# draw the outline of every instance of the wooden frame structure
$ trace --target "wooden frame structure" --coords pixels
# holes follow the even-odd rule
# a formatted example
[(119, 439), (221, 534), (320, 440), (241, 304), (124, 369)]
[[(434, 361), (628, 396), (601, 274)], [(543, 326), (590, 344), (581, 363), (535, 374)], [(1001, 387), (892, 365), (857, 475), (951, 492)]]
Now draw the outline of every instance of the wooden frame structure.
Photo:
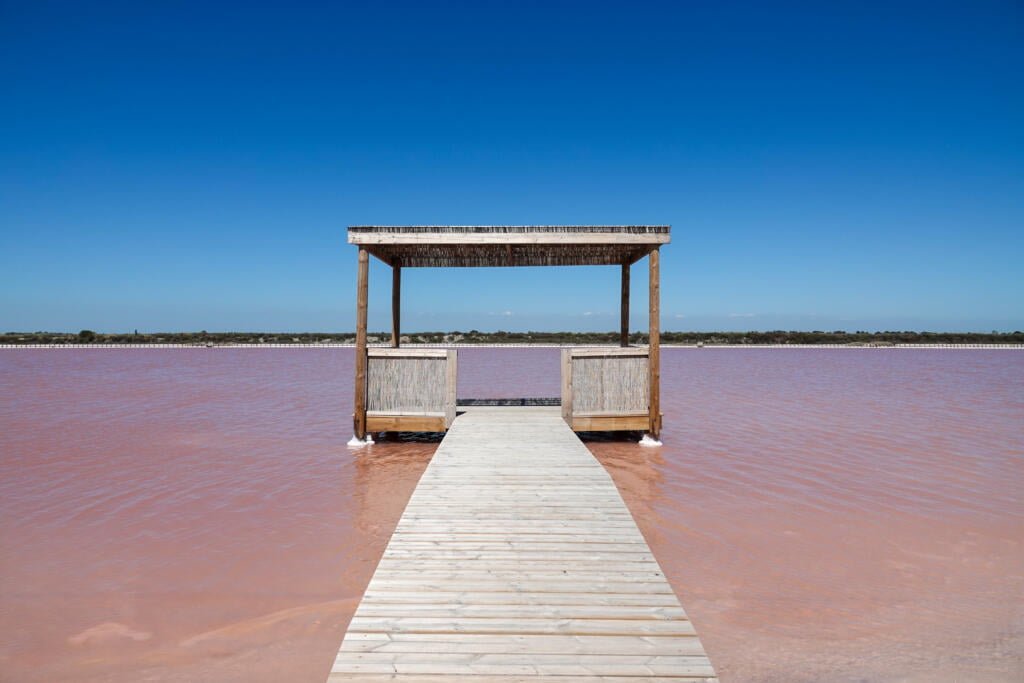
[(561, 407), (563, 419), (575, 431), (610, 431), (629, 430), (659, 432), (659, 425), (652, 426), (650, 383), (650, 364), (649, 349), (630, 347), (617, 348), (613, 347), (597, 348), (562, 348), (561, 383)]
[(393, 431), (412, 431), (445, 432), (455, 419), (457, 366), (455, 350), (433, 349), (406, 349), (394, 348), (369, 348), (367, 352), (366, 432)]
[[(645, 430), (657, 439), (661, 429), (660, 390), (660, 247), (670, 242), (670, 226), (350, 226), (347, 241), (358, 247), (355, 399), (353, 421), (355, 436), (360, 440), (372, 431), (428, 431), (446, 429), (454, 418), (455, 386), (455, 352), (439, 350), (396, 351), (400, 348), (401, 272), (408, 267), (487, 267), (601, 265), (619, 266), (621, 275), (620, 349), (568, 349), (563, 355), (563, 415), (574, 430)], [(392, 267), (392, 317), (391, 350), (367, 349), (368, 270), (370, 254)], [(649, 346), (645, 349), (629, 349), (629, 295), (631, 266), (645, 256), (649, 257)], [(591, 406), (574, 391), (589, 392), (616, 382), (633, 396), (629, 405), (617, 403), (612, 411), (603, 409), (600, 401)], [(383, 393), (379, 386), (374, 396), (386, 405), (371, 406), (367, 393), (374, 362), (390, 367), (380, 372), (405, 373), (403, 382)], [(645, 358), (647, 405), (640, 406), (636, 398), (636, 358)], [(438, 404), (437, 382), (444, 376), (444, 405)], [(417, 382), (435, 387), (429, 397), (417, 394), (422, 388)], [(446, 365), (440, 375), (436, 364), (443, 360)]]

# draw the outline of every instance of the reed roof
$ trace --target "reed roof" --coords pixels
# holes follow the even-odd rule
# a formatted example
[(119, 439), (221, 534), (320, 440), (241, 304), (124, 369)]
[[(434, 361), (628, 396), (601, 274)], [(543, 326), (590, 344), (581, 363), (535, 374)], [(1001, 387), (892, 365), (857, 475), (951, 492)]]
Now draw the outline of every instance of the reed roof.
[(348, 243), (366, 248), (368, 252), (387, 263), (404, 267), (481, 267), (514, 266), (615, 265), (634, 262), (670, 241), (670, 226), (435, 226), (351, 226), (348, 230)]

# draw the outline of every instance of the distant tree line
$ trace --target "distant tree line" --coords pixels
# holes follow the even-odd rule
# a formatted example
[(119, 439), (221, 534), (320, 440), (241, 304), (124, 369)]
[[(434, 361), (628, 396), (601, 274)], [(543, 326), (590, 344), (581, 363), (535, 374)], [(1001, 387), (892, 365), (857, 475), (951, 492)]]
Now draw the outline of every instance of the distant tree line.
[[(719, 332), (662, 332), (661, 339), (664, 344), (714, 345), (821, 344), (872, 345), (971, 343), (1024, 344), (1024, 331), (980, 333), (895, 331), (872, 332), (824, 331), (780, 331)], [(323, 333), (216, 332), (100, 333), (90, 330), (83, 330), (78, 333), (10, 332), (0, 334), (0, 344), (183, 344), (206, 345), (242, 344), (296, 344), (355, 343), (355, 332)], [(518, 332), (510, 331), (484, 332), (471, 330), (466, 332), (421, 332), (402, 335), (402, 343), (523, 344), (619, 344), (618, 332)], [(372, 344), (390, 341), (390, 333), (370, 333), (367, 338)], [(629, 341), (634, 344), (647, 344), (647, 334), (632, 333)]]

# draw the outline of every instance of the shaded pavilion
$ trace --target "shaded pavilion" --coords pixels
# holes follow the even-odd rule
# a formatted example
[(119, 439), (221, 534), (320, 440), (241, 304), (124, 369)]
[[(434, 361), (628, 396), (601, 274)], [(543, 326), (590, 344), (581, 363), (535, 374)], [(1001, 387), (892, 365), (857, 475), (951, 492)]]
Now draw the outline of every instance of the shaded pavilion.
[[(621, 269), (620, 347), (564, 349), (562, 356), (562, 415), (575, 431), (642, 430), (657, 438), (661, 427), (660, 398), (660, 295), (659, 248), (670, 241), (670, 226), (350, 226), (347, 241), (358, 247), (355, 400), (353, 422), (355, 436), (361, 440), (374, 431), (445, 431), (455, 416), (456, 353), (450, 349), (401, 349), (401, 275), (403, 268), (553, 266), (607, 265)], [(370, 254), (392, 267), (392, 324), (390, 349), (367, 349), (368, 274)], [(629, 298), (631, 266), (644, 257), (649, 257), (649, 346), (629, 347)]]

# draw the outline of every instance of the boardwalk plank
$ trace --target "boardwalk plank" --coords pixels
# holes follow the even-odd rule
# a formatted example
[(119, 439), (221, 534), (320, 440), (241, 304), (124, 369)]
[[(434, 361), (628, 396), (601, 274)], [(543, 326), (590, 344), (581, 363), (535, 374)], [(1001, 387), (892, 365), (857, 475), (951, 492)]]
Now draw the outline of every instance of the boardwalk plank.
[(703, 650), (697, 637), (573, 636), (533, 635), (522, 636), (475, 634), (396, 634), (360, 633), (346, 635), (343, 649), (355, 652), (441, 652), (519, 654), (545, 654), (666, 655), (703, 655)]
[(673, 595), (630, 593), (581, 593), (577, 592), (555, 593), (508, 592), (502, 593), (488, 593), (459, 591), (449, 592), (385, 591), (370, 589), (363, 595), (363, 603), (412, 605), (421, 604), (444, 605), (463, 604), (480, 605), (493, 604), (516, 605), (589, 605), (602, 604), (626, 606), (676, 606), (678, 602)]

